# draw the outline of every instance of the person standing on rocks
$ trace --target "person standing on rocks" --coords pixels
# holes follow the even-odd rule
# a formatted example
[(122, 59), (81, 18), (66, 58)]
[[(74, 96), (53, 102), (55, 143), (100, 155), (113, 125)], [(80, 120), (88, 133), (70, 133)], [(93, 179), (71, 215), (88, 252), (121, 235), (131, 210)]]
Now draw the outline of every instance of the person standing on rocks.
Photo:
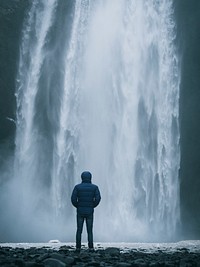
[(77, 208), (77, 222), (76, 243), (76, 250), (80, 252), (81, 246), (81, 237), (83, 228), (84, 220), (86, 221), (86, 225), (88, 237), (88, 246), (90, 251), (94, 251), (93, 240), (93, 218), (94, 208), (97, 207), (101, 199), (100, 191), (99, 190), (98, 186), (91, 183), (92, 174), (88, 171), (84, 171), (81, 175), (82, 181), (82, 183), (76, 185), (73, 190), (71, 198), (71, 203), (72, 201), (73, 206)]

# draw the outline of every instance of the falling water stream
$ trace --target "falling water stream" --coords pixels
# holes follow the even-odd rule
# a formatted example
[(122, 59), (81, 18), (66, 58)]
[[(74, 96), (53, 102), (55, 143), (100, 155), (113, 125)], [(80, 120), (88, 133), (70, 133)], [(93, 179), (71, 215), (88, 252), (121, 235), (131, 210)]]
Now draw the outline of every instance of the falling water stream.
[[(179, 139), (179, 69), (177, 53), (175, 44), (176, 30), (173, 11), (173, 1), (141, 0), (103, 0), (95, 1), (85, 0), (69, 1), (47, 0), (33, 0), (24, 22), (20, 52), (16, 94), (17, 102), (17, 121), (15, 167), (15, 179), (20, 189), (19, 199), (20, 215), (24, 217), (35, 237), (48, 236), (51, 240), (51, 235), (70, 240), (74, 237), (75, 211), (70, 202), (71, 191), (74, 185), (80, 181), (80, 173), (85, 170), (90, 170), (93, 175), (93, 182), (99, 185), (102, 196), (101, 205), (95, 210), (95, 239), (103, 241), (143, 241), (174, 240), (179, 222), (179, 181), (178, 176), (180, 156)], [(39, 230), (43, 223), (43, 234)]]

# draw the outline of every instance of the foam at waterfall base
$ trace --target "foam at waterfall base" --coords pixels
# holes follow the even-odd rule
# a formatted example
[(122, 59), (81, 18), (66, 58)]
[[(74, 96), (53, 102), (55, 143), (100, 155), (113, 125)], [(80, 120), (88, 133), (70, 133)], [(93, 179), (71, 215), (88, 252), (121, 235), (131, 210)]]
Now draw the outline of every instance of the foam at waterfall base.
[[(200, 240), (184, 240), (179, 242), (167, 243), (129, 243), (121, 242), (115, 243), (111, 242), (106, 243), (102, 242), (95, 242), (94, 245), (95, 249), (105, 249), (109, 247), (114, 247), (118, 248), (123, 252), (130, 250), (135, 250), (144, 252), (149, 253), (153, 253), (159, 250), (163, 251), (164, 252), (175, 252), (183, 249), (187, 249), (189, 252), (200, 253)], [(22, 248), (27, 249), (34, 247), (37, 248), (44, 248), (42, 247), (58, 250), (62, 247), (65, 246), (72, 249), (75, 249), (75, 243), (73, 242), (59, 242), (59, 240), (50, 240), (50, 242), (38, 243), (0, 243), (0, 247)], [(83, 248), (87, 248), (87, 243), (82, 243)]]

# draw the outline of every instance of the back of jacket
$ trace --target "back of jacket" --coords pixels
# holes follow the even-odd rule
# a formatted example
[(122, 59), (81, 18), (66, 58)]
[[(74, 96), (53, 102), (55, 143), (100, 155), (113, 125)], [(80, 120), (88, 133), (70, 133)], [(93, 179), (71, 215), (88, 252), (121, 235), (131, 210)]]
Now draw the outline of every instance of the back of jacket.
[(75, 186), (73, 192), (72, 191), (71, 201), (73, 205), (77, 208), (77, 212), (81, 215), (89, 215), (93, 213), (94, 212), (94, 208), (98, 205), (101, 199), (100, 192), (97, 185), (92, 184), (90, 180), (83, 180), (82, 183), (79, 184)]

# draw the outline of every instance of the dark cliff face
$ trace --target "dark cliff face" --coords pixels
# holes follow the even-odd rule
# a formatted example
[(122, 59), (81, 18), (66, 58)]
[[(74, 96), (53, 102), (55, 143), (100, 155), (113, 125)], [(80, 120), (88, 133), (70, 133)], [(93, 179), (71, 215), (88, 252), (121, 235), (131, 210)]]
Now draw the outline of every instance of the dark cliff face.
[(196, 239), (200, 237), (200, 51), (199, 47), (200, 43), (200, 1), (192, 0), (174, 0), (175, 6), (175, 12), (177, 20), (177, 24), (178, 42), (180, 47), (180, 51), (182, 56), (181, 73), (180, 100), (180, 124), (181, 138), (180, 142), (181, 146), (181, 155), (180, 178), (181, 200), (182, 233), (184, 238)]
[[(177, 42), (181, 57), (181, 72), (180, 105), (181, 157), (180, 178), (181, 200), (182, 234), (182, 238), (194, 239), (200, 238), (200, 157), (200, 125), (199, 121), (200, 115), (200, 51), (199, 47), (200, 41), (200, 1), (194, 0), (174, 0), (175, 14), (177, 22)], [(12, 151), (14, 147), (15, 123), (7, 118), (15, 118), (15, 111), (16, 107), (15, 98), (15, 83), (19, 53), (19, 46), (21, 35), (21, 31), (24, 17), (31, 1), (27, 0), (1, 0), (0, 3), (0, 167), (6, 161), (5, 151)]]
[(29, 0), (1, 0), (0, 3), (0, 62), (1, 60), (0, 69), (0, 142), (10, 137), (13, 137), (15, 130), (15, 123), (7, 118), (15, 118), (15, 80), (18, 60), (19, 50), (19, 46), (18, 46), (21, 34), (21, 30), (24, 16), (25, 16), (25, 11), (29, 3)]
[[(13, 153), (14, 146), (15, 126), (15, 122), (12, 120), (15, 119), (15, 111), (16, 107), (15, 96), (15, 83), (19, 53), (19, 44), (21, 36), (21, 31), (22, 25), (26, 10), (29, 4), (29, 0), (1, 0), (0, 3), (0, 173), (9, 164), (8, 159)], [(3, 179), (1, 174), (1, 180)]]

